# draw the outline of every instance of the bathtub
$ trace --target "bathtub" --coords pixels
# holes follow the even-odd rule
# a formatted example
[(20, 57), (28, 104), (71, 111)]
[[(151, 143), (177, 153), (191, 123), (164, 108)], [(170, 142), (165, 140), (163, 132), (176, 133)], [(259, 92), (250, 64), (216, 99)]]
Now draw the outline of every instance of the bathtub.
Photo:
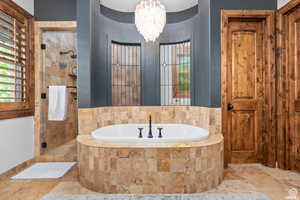
[[(199, 193), (207, 191), (217, 187), (223, 180), (224, 161), (223, 136), (220, 134), (210, 134), (207, 130), (195, 126), (179, 124), (153, 124), (152, 129), (153, 138), (147, 138), (149, 129), (149, 124), (126, 124), (122, 125), (115, 125), (98, 128), (86, 135), (80, 135), (77, 137), (78, 145), (79, 181), (82, 186), (88, 189), (99, 193), (110, 194), (172, 194), (176, 193), (183, 194)], [(159, 131), (156, 128), (163, 128), (162, 132), (163, 138), (158, 138)], [(143, 128), (143, 138), (139, 138), (139, 132), (138, 128)]]
[[(194, 142), (203, 140), (208, 138), (209, 134), (207, 130), (194, 126), (190, 125), (178, 124), (152, 124), (152, 130), (153, 138), (148, 138), (149, 128), (149, 124), (126, 124), (122, 125), (117, 125), (109, 126), (97, 129), (91, 133), (96, 140), (104, 142), (134, 142), (132, 143), (143, 142), (163, 143), (172, 142)], [(163, 137), (158, 139), (159, 132), (158, 128), (163, 128), (161, 133)], [(144, 136), (141, 138), (138, 137), (140, 132), (138, 128), (143, 128), (142, 135)]]

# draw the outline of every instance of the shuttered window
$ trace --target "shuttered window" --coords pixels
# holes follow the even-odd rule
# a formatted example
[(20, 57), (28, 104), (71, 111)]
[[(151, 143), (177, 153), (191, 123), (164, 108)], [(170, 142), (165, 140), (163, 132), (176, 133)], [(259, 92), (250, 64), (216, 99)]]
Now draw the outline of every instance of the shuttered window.
[(0, 102), (24, 102), (26, 98), (26, 35), (26, 30), (24, 25), (8, 15), (1, 11), (0, 12), (0, 75)]
[[(0, 2), (0, 112), (18, 111), (24, 113), (23, 111), (27, 111), (27, 115), (32, 114), (34, 93), (33, 90), (33, 80), (32, 43), (32, 22), (33, 24), (32, 16), (25, 11), (10, 0), (5, 0)], [(0, 119), (6, 117), (0, 116)]]

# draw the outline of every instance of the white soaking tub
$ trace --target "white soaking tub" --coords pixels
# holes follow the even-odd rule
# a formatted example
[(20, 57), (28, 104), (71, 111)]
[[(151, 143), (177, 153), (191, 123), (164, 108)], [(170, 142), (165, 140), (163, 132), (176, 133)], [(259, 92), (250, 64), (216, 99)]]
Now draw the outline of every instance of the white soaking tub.
[[(209, 134), (207, 130), (194, 126), (190, 125), (178, 124), (152, 124), (152, 130), (153, 138), (148, 138), (149, 132), (149, 124), (125, 124), (121, 125), (115, 125), (99, 128), (92, 132), (92, 137), (99, 141), (108, 142), (151, 142), (158, 143), (163, 142), (161, 143), (172, 142), (195, 142), (203, 140), (208, 138)], [(140, 132), (138, 128), (143, 128), (142, 134), (143, 136), (142, 138), (138, 137)], [(159, 138), (159, 132), (158, 128), (162, 128), (162, 138)]]

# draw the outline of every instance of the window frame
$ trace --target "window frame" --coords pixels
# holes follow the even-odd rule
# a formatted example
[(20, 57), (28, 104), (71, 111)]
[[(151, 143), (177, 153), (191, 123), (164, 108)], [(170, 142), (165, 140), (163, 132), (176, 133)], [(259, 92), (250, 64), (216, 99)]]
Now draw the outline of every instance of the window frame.
[[(165, 100), (164, 99), (162, 103), (162, 98), (160, 100), (161, 101), (160, 105), (167, 106), (192, 106), (192, 77), (193, 71), (192, 64), (193, 66), (192, 59), (192, 39), (187, 39), (189, 40), (185, 40), (177, 42), (161, 43), (159, 44), (160, 76), (160, 92), (161, 98), (162, 96), (162, 86), (164, 91), (167, 86), (167, 95), (165, 94), (163, 95), (169, 99)], [(170, 78), (166, 78), (170, 81), (171, 79), (171, 84), (166, 86), (164, 82), (162, 85), (162, 70), (163, 66), (168, 66), (171, 72)], [(188, 90), (180, 91), (180, 75), (187, 74), (189, 82)], [(180, 72), (181, 66), (188, 66), (188, 71), (184, 72)], [(165, 48), (167, 48), (167, 54), (171, 54), (170, 59), (165, 58)], [(182, 57), (188, 57), (188, 62), (182, 61)], [(170, 63), (163, 63), (167, 60)], [(164, 52), (164, 56), (162, 56), (162, 52)], [(164, 50), (161, 50), (163, 46)], [(170, 93), (171, 90), (171, 95)]]
[[(187, 98), (191, 98), (191, 61), (188, 63), (190, 63), (187, 67), (187, 64), (185, 63), (182, 64), (181, 61), (182, 58), (181, 57), (189, 57), (190, 61), (191, 59), (191, 55), (182, 55), (176, 54), (178, 55), (175, 55), (179, 57), (179, 65), (178, 67), (174, 67), (174, 69), (172, 72), (172, 76), (174, 81), (173, 88), (173, 98), (180, 98), (178, 99)], [(187, 74), (189, 78), (189, 86), (188, 91), (180, 91), (180, 75), (182, 75), (183, 74)], [(185, 72), (180, 72), (180, 69), (178, 69), (182, 66), (184, 66), (189, 68), (189, 70)]]
[(33, 27), (34, 19), (32, 15), (12, 1), (10, 0), (0, 0), (0, 10), (10, 16), (18, 20), (25, 23), (27, 40), (26, 41), (27, 45), (26, 52), (26, 56), (27, 60), (25, 66), (25, 75), (26, 79), (25, 92), (25, 102), (0, 102), (0, 119), (8, 119), (21, 117), (32, 116), (34, 115), (34, 100), (35, 96), (34, 89), (34, 62), (33, 47), (34, 49)]
[[(128, 43), (113, 41), (112, 39), (110, 46), (111, 50), (110, 51), (111, 55), (110, 56), (110, 64), (111, 78), (110, 82), (111, 92), (111, 102), (112, 106), (141, 106), (142, 102), (142, 43)], [(137, 56), (134, 61), (125, 57), (118, 57), (114, 58), (114, 56), (119, 56), (113, 53), (114, 49), (112, 48), (117, 48), (117, 51), (124, 51), (124, 49), (131, 47), (136, 48), (135, 55), (132, 51), (132, 57), (133, 55)], [(120, 65), (118, 66), (124, 69), (119, 70), (121, 75), (121, 82), (125, 80), (130, 81), (135, 80), (134, 83), (130, 85), (122, 84), (118, 85), (119, 80), (114, 80), (114, 70), (116, 70), (116, 65)], [(136, 87), (136, 90), (138, 99), (135, 105), (133, 96), (134, 98), (133, 91), (131, 94), (129, 91), (129, 95), (132, 99), (129, 100), (129, 104), (126, 98), (127, 94), (126, 89), (127, 86)], [(130, 68), (135, 68), (135, 76), (126, 76), (128, 75), (123, 76), (123, 73)], [(121, 93), (117, 91), (117, 95), (119, 98), (119, 103), (114, 103), (117, 102), (114, 97), (114, 90), (120, 90), (121, 87)], [(126, 62), (130, 62), (131, 61), (136, 62), (135, 65), (130, 64), (126, 66)], [(123, 87), (125, 88), (125, 96), (126, 97), (122, 96)], [(116, 59), (117, 63), (114, 63), (114, 59)], [(121, 58), (121, 63), (118, 62)], [(130, 50), (127, 53), (130, 54)], [(122, 61), (126, 61), (123, 64)], [(133, 78), (132, 80), (129, 78)]]

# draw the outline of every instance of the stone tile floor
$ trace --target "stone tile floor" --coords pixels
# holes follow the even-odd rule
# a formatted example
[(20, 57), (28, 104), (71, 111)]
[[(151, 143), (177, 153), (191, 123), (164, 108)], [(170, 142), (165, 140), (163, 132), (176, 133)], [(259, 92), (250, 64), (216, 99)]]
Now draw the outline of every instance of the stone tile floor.
[(203, 193), (199, 194), (165, 194), (143, 195), (125, 195), (121, 194), (121, 195), (114, 194), (112, 195), (102, 194), (90, 195), (92, 194), (78, 195), (63, 195), (51, 194), (44, 196), (42, 200), (271, 200), (269, 197), (263, 194), (210, 194)]

